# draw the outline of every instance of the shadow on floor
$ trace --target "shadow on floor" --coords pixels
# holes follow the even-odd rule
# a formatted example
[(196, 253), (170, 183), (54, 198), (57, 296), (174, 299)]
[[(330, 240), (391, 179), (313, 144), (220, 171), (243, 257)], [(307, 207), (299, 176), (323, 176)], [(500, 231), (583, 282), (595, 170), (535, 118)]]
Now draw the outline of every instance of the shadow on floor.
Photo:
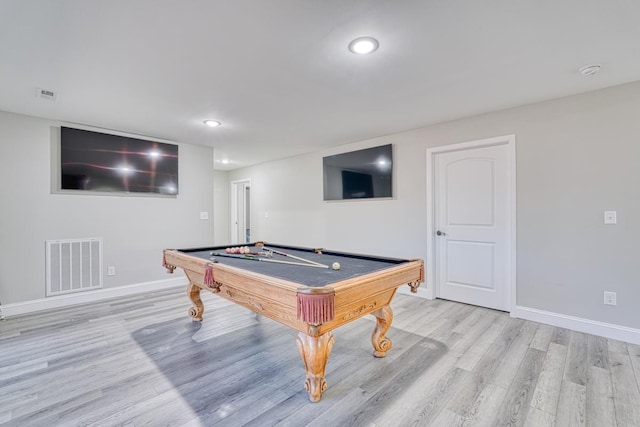
[[(328, 387), (319, 403), (311, 403), (304, 388), (305, 371), (295, 344), (296, 331), (238, 306), (231, 306), (205, 314), (203, 322), (192, 322), (189, 318), (172, 320), (147, 326), (132, 333), (133, 338), (169, 382), (154, 384), (157, 394), (176, 390), (197, 416), (203, 425), (274, 425), (284, 420), (291, 425), (305, 424), (326, 413), (331, 407), (342, 411), (339, 422), (363, 424), (374, 421), (377, 414), (398, 398), (402, 391), (410, 386), (420, 373), (424, 372), (448, 351), (443, 343), (391, 327), (387, 335), (394, 343), (386, 358), (373, 358), (370, 336), (376, 322), (361, 318), (334, 331), (335, 343), (327, 365), (326, 374)], [(193, 414), (168, 413), (163, 422), (179, 424), (193, 419)]]

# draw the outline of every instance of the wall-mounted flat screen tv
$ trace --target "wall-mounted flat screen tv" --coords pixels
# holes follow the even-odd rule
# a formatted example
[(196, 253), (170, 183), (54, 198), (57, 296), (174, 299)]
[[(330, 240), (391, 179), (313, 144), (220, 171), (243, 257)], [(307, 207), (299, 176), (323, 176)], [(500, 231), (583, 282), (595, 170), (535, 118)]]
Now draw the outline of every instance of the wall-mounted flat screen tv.
[(392, 179), (393, 171), (392, 144), (329, 156), (323, 158), (323, 174), (324, 196), (325, 201), (352, 199), (388, 198), (392, 197)]
[(66, 127), (61, 127), (60, 159), (61, 163), (61, 190), (83, 190), (104, 192), (145, 193), (160, 195), (178, 195), (178, 145), (151, 141)]

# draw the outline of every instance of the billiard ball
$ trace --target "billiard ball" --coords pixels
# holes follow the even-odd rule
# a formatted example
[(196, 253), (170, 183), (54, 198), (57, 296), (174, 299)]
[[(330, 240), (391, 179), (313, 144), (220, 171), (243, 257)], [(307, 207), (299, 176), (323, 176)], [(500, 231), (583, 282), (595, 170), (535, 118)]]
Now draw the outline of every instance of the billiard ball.
[(335, 270), (339, 270), (340, 268), (340, 263), (338, 262), (334, 262), (332, 265), (332, 269)]

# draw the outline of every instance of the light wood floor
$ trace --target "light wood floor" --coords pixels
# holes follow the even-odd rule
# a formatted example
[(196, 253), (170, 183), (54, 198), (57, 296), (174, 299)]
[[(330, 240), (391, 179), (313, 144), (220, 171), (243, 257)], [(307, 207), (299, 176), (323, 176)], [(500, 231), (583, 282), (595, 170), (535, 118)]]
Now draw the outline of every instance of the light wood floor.
[(394, 321), (388, 335), (395, 343), (387, 358), (374, 359), (369, 339), (374, 322), (363, 318), (333, 332), (336, 340), (327, 368), (328, 388), (319, 404), (311, 404), (303, 388), (304, 370), (295, 345), (296, 332), (210, 294), (204, 295), (205, 321), (193, 324), (187, 316), (188, 303), (183, 291), (177, 289), (0, 321), (0, 424), (20, 426), (182, 426), (404, 426), (415, 425), (438, 426), (640, 426), (640, 346), (511, 318), (506, 313), (440, 300), (430, 301), (398, 294), (393, 301)]

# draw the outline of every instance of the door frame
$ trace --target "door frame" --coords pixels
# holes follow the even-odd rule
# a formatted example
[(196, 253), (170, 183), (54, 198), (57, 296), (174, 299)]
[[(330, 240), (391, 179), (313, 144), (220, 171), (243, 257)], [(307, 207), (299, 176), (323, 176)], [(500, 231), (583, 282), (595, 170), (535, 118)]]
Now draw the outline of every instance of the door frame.
[[(237, 210), (238, 202), (237, 191), (239, 185), (247, 185), (251, 188), (251, 181), (250, 177), (245, 179), (234, 180), (230, 182), (231, 188), (230, 194), (231, 198), (231, 202), (230, 206), (231, 210), (231, 220), (230, 239), (233, 244), (237, 244), (244, 243), (245, 238), (242, 238), (240, 243), (237, 228), (237, 224), (238, 208)], [(248, 214), (251, 219), (251, 211), (249, 210)], [(246, 201), (245, 203), (245, 216), (246, 214)]]
[(435, 299), (439, 294), (439, 288), (436, 278), (437, 263), (435, 257), (435, 199), (435, 162), (438, 154), (507, 144), (509, 153), (510, 181), (510, 191), (508, 195), (509, 215), (509, 246), (508, 250), (510, 262), (507, 284), (507, 289), (509, 305), (509, 312), (513, 312), (516, 306), (516, 171), (516, 143), (515, 134), (484, 139), (429, 148), (427, 150), (426, 176), (427, 180), (426, 188), (427, 194), (427, 246), (426, 277), (427, 287), (425, 296), (429, 299)]

